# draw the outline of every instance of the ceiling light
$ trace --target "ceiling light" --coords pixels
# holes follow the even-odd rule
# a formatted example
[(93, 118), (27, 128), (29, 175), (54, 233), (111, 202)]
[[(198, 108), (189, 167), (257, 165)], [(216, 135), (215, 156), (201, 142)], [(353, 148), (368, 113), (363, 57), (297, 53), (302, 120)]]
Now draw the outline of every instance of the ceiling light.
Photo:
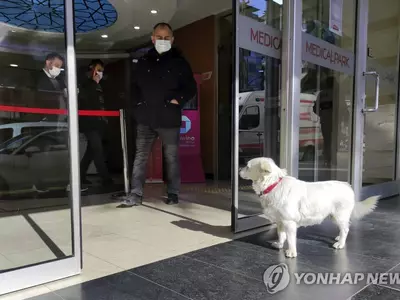
[(153, 14), (157, 14), (158, 13), (157, 10), (151, 10), (152, 15)]
[(101, 35), (102, 38), (108, 38), (108, 35), (104, 34), (105, 35)]
[(16, 64), (10, 64), (11, 67), (18, 67), (18, 65)]
[(135, 31), (136, 30), (139, 30), (141, 28), (138, 26), (134, 26)]

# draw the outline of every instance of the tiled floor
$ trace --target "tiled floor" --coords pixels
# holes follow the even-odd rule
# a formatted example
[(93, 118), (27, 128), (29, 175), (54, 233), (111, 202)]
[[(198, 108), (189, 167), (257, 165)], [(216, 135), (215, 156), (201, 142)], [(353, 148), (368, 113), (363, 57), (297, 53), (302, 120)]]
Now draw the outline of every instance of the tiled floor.
[[(169, 207), (156, 200), (148, 202), (145, 206), (117, 212), (112, 204), (85, 207), (83, 216), (84, 240), (84, 259), (85, 269), (82, 275), (4, 297), (0, 299), (25, 299), (31, 297), (36, 300), (124, 299), (200, 299), (215, 300), (292, 299), (322, 299), (326, 300), (355, 299), (400, 299), (400, 285), (367, 285), (363, 280), (357, 284), (329, 285), (316, 285), (296, 284), (293, 274), (308, 272), (363, 273), (400, 272), (399, 232), (400, 220), (400, 199), (395, 198), (381, 201), (377, 211), (363, 220), (352, 225), (346, 248), (341, 251), (330, 248), (337, 231), (330, 222), (300, 230), (298, 236), (298, 258), (289, 260), (285, 258), (282, 251), (272, 249), (269, 242), (276, 237), (273, 231), (261, 233), (230, 241), (228, 211), (185, 202), (177, 206)], [(287, 264), (291, 278), (287, 288), (275, 294), (269, 294), (263, 279), (266, 268), (280, 263)]]
[[(95, 255), (102, 256), (96, 249), (101, 242), (119, 245), (129, 252), (131, 247), (141, 248), (133, 244), (139, 240), (142, 244), (159, 245), (161, 241), (157, 238), (162, 232), (167, 239), (170, 232), (178, 231), (168, 241), (165, 250), (177, 251), (177, 243), (173, 244), (173, 238), (179, 239), (188, 231), (177, 230), (189, 225), (191, 230), (200, 226), (202, 230), (211, 230), (220, 229), (213, 225), (213, 218), (219, 226), (224, 226), (224, 235), (229, 234), (229, 198), (221, 199), (220, 188), (214, 186), (201, 188), (207, 188), (207, 197), (200, 197), (198, 187), (192, 186), (185, 186), (186, 192), (182, 194), (183, 202), (177, 207), (172, 208), (163, 204), (160, 198), (162, 191), (162, 185), (148, 185), (147, 196), (145, 206), (129, 211), (116, 210), (116, 205), (109, 195), (94, 195), (82, 197), (83, 207), (83, 239), (87, 248)], [(59, 197), (31, 198), (27, 197), (20, 199), (4, 200), (0, 201), (0, 211), (4, 211), (0, 216), (0, 228), (8, 228), (0, 231), (0, 271), (72, 255), (71, 239), (71, 212), (68, 198), (61, 193)], [(192, 234), (180, 251), (189, 251), (202, 242), (204, 235), (208, 240), (212, 235), (199, 233)], [(130, 245), (125, 245), (119, 241), (126, 238), (134, 239)], [(207, 204), (196, 198), (207, 198)], [(168, 251), (160, 256), (164, 258)], [(130, 257), (133, 263), (135, 258)]]
[[(194, 249), (188, 240), (188, 244), (183, 247), (178, 242), (187, 230), (196, 231), (195, 226), (200, 231), (206, 231), (207, 238), (220, 231), (229, 232), (230, 206), (231, 208), (229, 186), (223, 183), (219, 185), (184, 185), (182, 197), (183, 201), (179, 206), (172, 209), (168, 206), (162, 204), (160, 197), (163, 193), (162, 185), (148, 185), (146, 193), (146, 205), (128, 213), (115, 209), (115, 204), (108, 194), (94, 194), (82, 197), (83, 207), (83, 239), (88, 247), (99, 240), (105, 241), (105, 236), (111, 239), (115, 233), (120, 237), (124, 238), (128, 236), (145, 244), (160, 245), (158, 235), (162, 233), (170, 240), (168, 233), (178, 228), (187, 229), (183, 231), (178, 231), (174, 236), (177, 240), (165, 246), (165, 254), (168, 250), (179, 251), (186, 251)], [(0, 206), (0, 228), (9, 228), (5, 230), (0, 230), (0, 270), (5, 270), (42, 262), (71, 255), (72, 251), (71, 236), (71, 212), (68, 194), (64, 191), (57, 191), (53, 193), (28, 196), (24, 195), (15, 199), (1, 199)], [(241, 191), (240, 215), (253, 215), (258, 213), (261, 209), (259, 202), (250, 190)], [(201, 233), (190, 234), (195, 240), (195, 245), (201, 242)], [(209, 220), (223, 221), (217, 224), (226, 228), (220, 228)], [(125, 246), (116, 240), (113, 244)], [(92, 254), (102, 256), (93, 250)], [(135, 259), (130, 257), (130, 261)]]
[[(150, 186), (143, 206), (130, 209), (116, 209), (116, 202), (107, 195), (95, 195), (83, 197), (82, 219), (83, 251), (84, 269), (82, 275), (55, 282), (36, 288), (26, 290), (1, 297), (0, 299), (25, 299), (84, 282), (147, 264), (183, 254), (188, 252), (231, 240), (230, 223), (230, 212), (226, 209), (197, 204), (200, 200), (195, 198), (199, 191), (183, 193), (181, 203), (176, 206), (165, 205), (161, 200), (162, 190), (156, 186)], [(10, 255), (2, 260), (8, 261), (8, 265), (0, 265), (4, 268), (15, 267), (15, 260), (12, 266), (9, 259), (14, 256), (19, 258), (19, 265), (51, 259), (55, 256), (32, 229), (23, 217), (17, 215), (9, 217), (0, 218), (6, 224), (10, 224), (10, 220), (14, 220), (15, 234), (8, 233), (3, 240), (9, 241)], [(70, 223), (66, 217), (69, 213), (68, 209), (53, 210), (27, 213), (48, 238), (65, 253), (70, 249)], [(209, 191), (207, 198), (210, 202), (219, 200), (220, 194)], [(21, 242), (21, 234), (25, 236)]]

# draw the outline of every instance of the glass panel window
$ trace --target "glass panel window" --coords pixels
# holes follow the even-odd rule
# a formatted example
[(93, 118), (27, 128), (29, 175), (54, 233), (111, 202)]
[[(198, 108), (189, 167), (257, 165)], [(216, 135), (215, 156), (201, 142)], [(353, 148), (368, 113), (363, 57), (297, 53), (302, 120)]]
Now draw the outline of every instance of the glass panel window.
[[(57, 0), (37, 1), (20, 1), (2, 0), (0, 6), (0, 25), (2, 32), (0, 43), (0, 198), (0, 233), (2, 245), (8, 246), (1, 251), (0, 274), (7, 271), (64, 259), (73, 256), (73, 240), (71, 208), (73, 203), (68, 187), (70, 183), (70, 163), (68, 129), (68, 116), (56, 110), (68, 108), (66, 49), (65, 32), (64, 1)], [(75, 15), (80, 21), (80, 33), (97, 22), (101, 11), (100, 7), (87, 9), (76, 7)], [(83, 11), (98, 15), (95, 19), (81, 17)], [(115, 21), (109, 7), (105, 7), (110, 22)], [(102, 26), (96, 25), (94, 29), (98, 29)]]
[(2, 143), (12, 138), (13, 136), (13, 129), (11, 128), (2, 128), (4, 129), (0, 129), (0, 143)]
[(256, 128), (260, 125), (260, 111), (258, 106), (251, 106), (247, 108), (246, 108), (242, 115), (241, 114), (239, 128), (242, 130), (250, 130)]
[(299, 156), (299, 178), (308, 181), (316, 181), (334, 179), (348, 181), (350, 177), (351, 153), (351, 136), (354, 68), (356, 1), (343, 1), (341, 29), (330, 28), (329, 18), (332, 12), (329, 0), (303, 0), (302, 54), (303, 60), (300, 101)]
[[(367, 65), (367, 71), (375, 71), (380, 75), (379, 104), (377, 111), (365, 114), (364, 121), (364, 136), (362, 186), (367, 186), (391, 181), (394, 179), (395, 171), (396, 136), (398, 128), (397, 111), (398, 100), (399, 44), (400, 29), (396, 21), (400, 12), (400, 6), (398, 2), (392, 2), (393, 5), (388, 6), (376, 1), (369, 1), (369, 19), (367, 35), (368, 52)], [(366, 107), (371, 108), (375, 106), (375, 79), (369, 75), (366, 79), (366, 96), (365, 103)], [(383, 28), (378, 24), (386, 24)]]
[[(239, 65), (238, 76), (238, 92), (236, 104), (239, 111), (239, 167), (243, 167), (251, 158), (262, 157), (269, 157), (279, 164), (280, 142), (279, 138), (280, 134), (281, 79), (281, 55), (282, 1), (262, 0), (240, 0), (240, 7), (238, 19), (238, 40), (239, 46), (238, 61)], [(254, 192), (249, 187), (251, 183), (239, 178), (239, 219), (248, 216), (253, 216), (263, 213), (258, 201), (254, 197)]]

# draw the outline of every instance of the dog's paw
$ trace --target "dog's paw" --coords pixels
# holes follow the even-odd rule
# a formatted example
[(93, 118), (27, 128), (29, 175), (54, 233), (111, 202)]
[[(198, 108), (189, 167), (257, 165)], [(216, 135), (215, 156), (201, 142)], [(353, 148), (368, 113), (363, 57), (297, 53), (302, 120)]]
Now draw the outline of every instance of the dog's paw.
[(282, 249), (284, 245), (281, 243), (277, 242), (273, 242), (272, 241), (271, 246), (277, 249)]
[(339, 241), (340, 240), (340, 236), (337, 236), (335, 239), (335, 241)]
[(293, 258), (297, 257), (297, 251), (288, 249), (288, 250), (285, 251), (285, 256), (288, 258)]
[(345, 245), (345, 243), (342, 243), (338, 241), (339, 242), (337, 242), (333, 244), (333, 248), (338, 249), (343, 249)]

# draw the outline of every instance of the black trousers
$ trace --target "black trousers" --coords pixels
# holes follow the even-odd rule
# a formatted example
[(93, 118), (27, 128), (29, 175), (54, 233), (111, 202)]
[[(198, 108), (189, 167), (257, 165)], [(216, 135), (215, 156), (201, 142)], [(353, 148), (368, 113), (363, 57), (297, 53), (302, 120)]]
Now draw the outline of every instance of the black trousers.
[(320, 117), (321, 129), (323, 137), (323, 153), (324, 159), (327, 164), (332, 164), (332, 145), (333, 141), (332, 139), (333, 121), (332, 110), (325, 110), (320, 113)]
[(81, 180), (85, 180), (88, 169), (90, 165), (93, 161), (98, 172), (102, 179), (106, 181), (110, 179), (110, 174), (109, 174), (107, 166), (105, 162), (105, 156), (102, 137), (101, 132), (93, 130), (89, 131), (83, 132), (87, 140), (87, 147), (84, 155), (81, 161), (80, 166), (80, 170)]

